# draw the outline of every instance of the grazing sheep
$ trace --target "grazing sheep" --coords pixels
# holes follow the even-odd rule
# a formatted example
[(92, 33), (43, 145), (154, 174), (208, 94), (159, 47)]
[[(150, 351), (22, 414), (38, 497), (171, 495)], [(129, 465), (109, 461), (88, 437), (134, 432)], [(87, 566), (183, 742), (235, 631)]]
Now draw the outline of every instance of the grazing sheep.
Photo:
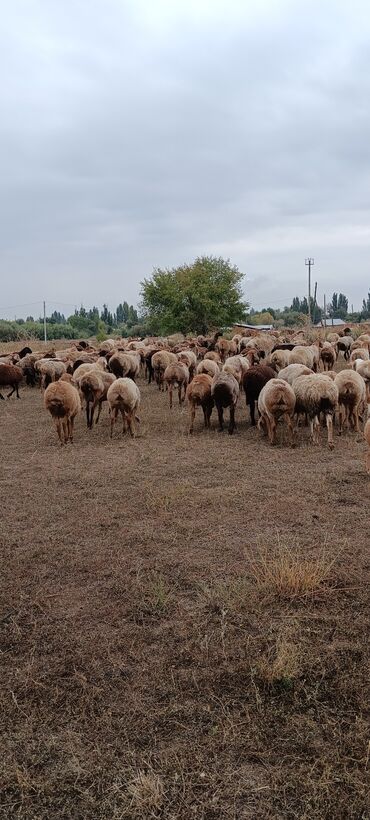
[(322, 347), (320, 351), (320, 359), (323, 364), (324, 371), (332, 370), (334, 366), (336, 359), (336, 352), (334, 347), (328, 342), (324, 342)]
[(355, 431), (359, 433), (359, 410), (362, 402), (364, 402), (366, 395), (366, 389), (364, 380), (358, 372), (348, 369), (342, 371), (336, 375), (335, 384), (338, 389), (339, 421), (339, 436), (343, 430), (343, 426), (350, 424)]
[(367, 471), (370, 475), (370, 405), (368, 408), (368, 418), (365, 425), (364, 432), (364, 436), (365, 440), (367, 443), (369, 448), (367, 453), (365, 465)]
[(197, 367), (197, 374), (201, 374), (204, 373), (208, 375), (212, 378), (219, 373), (219, 368), (218, 363), (210, 359), (208, 359), (200, 362)]
[(255, 427), (255, 403), (258, 399), (260, 393), (265, 384), (271, 379), (276, 377), (275, 371), (270, 367), (266, 365), (257, 365), (249, 368), (243, 378), (243, 385), (246, 396), (246, 403), (249, 407), (251, 424)]
[[(8, 399), (15, 392), (18, 399), (20, 398), (18, 388), (23, 376), (22, 370), (20, 368), (10, 364), (4, 364), (0, 363), (0, 386), (5, 387), (7, 386), (12, 388), (10, 392), (6, 395)], [(4, 397), (0, 391), (0, 399), (4, 400)]]
[(313, 370), (303, 365), (296, 363), (292, 363), (278, 372), (278, 378), (284, 379), (286, 381), (292, 386), (294, 380), (297, 376), (306, 375), (313, 375)]
[(179, 406), (185, 399), (186, 389), (190, 379), (189, 369), (186, 364), (180, 361), (176, 364), (174, 363), (167, 366), (164, 372), (163, 378), (168, 387), (170, 409), (172, 409), (173, 403), (173, 391), (174, 387), (178, 387)]
[(336, 349), (339, 356), (339, 352), (342, 352), (346, 361), (348, 361), (350, 354), (351, 345), (353, 344), (353, 340), (350, 336), (346, 336), (340, 337), (335, 334), (329, 334), (327, 339), (329, 343), (332, 340), (328, 338), (330, 335), (337, 336), (337, 339), (331, 344), (335, 344)]
[(172, 363), (178, 363), (177, 355), (173, 353), (168, 351), (161, 350), (153, 354), (151, 362), (153, 370), (155, 380), (158, 386), (159, 390), (164, 390), (164, 374), (166, 367)]
[(205, 429), (210, 427), (210, 420), (214, 403), (211, 393), (212, 383), (212, 378), (205, 373), (195, 375), (194, 379), (188, 385), (186, 393), (186, 398), (190, 406), (190, 414), (191, 416), (189, 432), (191, 435), (193, 432), (195, 415), (197, 407), (202, 407), (204, 418)]
[(221, 358), (218, 352), (214, 350), (211, 350), (204, 354), (204, 361), (209, 360), (211, 360), (221, 364)]
[(117, 379), (109, 388), (107, 394), (107, 398), (110, 410), (110, 437), (113, 438), (113, 430), (119, 412), (121, 413), (123, 426), (122, 433), (126, 433), (126, 422), (127, 422), (131, 436), (135, 438), (135, 420), (140, 421), (136, 414), (140, 404), (140, 392), (135, 382), (131, 378), (124, 377)]
[(229, 414), (230, 414), (228, 431), (230, 435), (233, 434), (235, 427), (235, 409), (239, 394), (239, 385), (234, 376), (226, 372), (222, 371), (215, 376), (212, 382), (211, 394), (215, 403), (217, 409), (219, 421), (219, 431), (223, 431), (223, 413), (224, 409), (229, 408)]
[(250, 366), (248, 358), (240, 355), (236, 355), (228, 358), (223, 366), (222, 371), (229, 373), (235, 377), (239, 385), (242, 383), (243, 377), (248, 370)]
[(177, 354), (179, 362), (184, 363), (187, 367), (189, 371), (189, 380), (191, 380), (194, 376), (197, 364), (197, 358), (195, 353), (191, 350), (183, 350)]
[(272, 378), (266, 382), (259, 395), (258, 402), (258, 409), (260, 413), (260, 418), (258, 424), (259, 429), (268, 434), (270, 444), (274, 445), (276, 441), (276, 432), (277, 422), (280, 417), (283, 417), (288, 427), (290, 437), (291, 445), (294, 446), (294, 433), (292, 421), (295, 407), (295, 394), (292, 388), (285, 380), (278, 378)]
[(40, 376), (40, 385), (41, 389), (45, 389), (50, 383), (58, 380), (66, 371), (66, 365), (61, 361), (54, 359), (41, 359), (35, 363), (35, 368)]
[(336, 410), (338, 401), (338, 389), (333, 380), (324, 374), (314, 374), (312, 375), (302, 375), (295, 378), (292, 385), (296, 398), (296, 414), (302, 413), (307, 414), (310, 420), (311, 436), (311, 440), (315, 443), (319, 442), (319, 424), (320, 413), (324, 413), (328, 432), (328, 444), (330, 449), (334, 448), (333, 435), (333, 416)]
[(306, 347), (302, 345), (298, 345), (289, 353), (289, 364), (296, 363), (304, 365), (315, 372), (318, 370), (320, 355), (320, 350), (318, 346), (314, 344)]
[(46, 388), (44, 395), (44, 406), (50, 413), (55, 423), (59, 440), (62, 446), (70, 440), (73, 444), (73, 432), (74, 420), (76, 416), (81, 409), (81, 403), (78, 391), (72, 383), (69, 374), (64, 374), (58, 381), (50, 383)]
[(92, 430), (95, 410), (98, 405), (98, 414), (96, 424), (100, 417), (101, 407), (102, 403), (106, 398), (108, 389), (115, 379), (114, 374), (105, 373), (97, 368), (92, 368), (79, 379), (78, 385), (86, 403), (86, 412), (87, 428)]

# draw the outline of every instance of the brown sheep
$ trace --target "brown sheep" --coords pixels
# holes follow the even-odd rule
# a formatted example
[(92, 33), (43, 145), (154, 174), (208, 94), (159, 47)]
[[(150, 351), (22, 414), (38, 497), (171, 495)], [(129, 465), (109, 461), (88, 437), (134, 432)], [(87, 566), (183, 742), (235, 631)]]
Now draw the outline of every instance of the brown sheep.
[(167, 366), (164, 372), (163, 380), (167, 384), (169, 393), (169, 399), (170, 409), (172, 409), (173, 403), (173, 391), (174, 387), (178, 387), (179, 406), (185, 399), (186, 389), (190, 379), (189, 368), (181, 360), (176, 364), (174, 363)]
[(200, 362), (197, 367), (197, 374), (201, 374), (204, 373), (208, 375), (212, 378), (219, 373), (219, 367), (217, 363), (211, 359), (207, 359)]
[(264, 386), (259, 394), (258, 403), (258, 409), (260, 413), (260, 418), (258, 424), (259, 429), (268, 434), (270, 444), (274, 445), (276, 441), (276, 429), (278, 420), (282, 415), (288, 427), (292, 447), (294, 444), (294, 433), (292, 420), (295, 408), (295, 395), (293, 389), (285, 380), (277, 378), (271, 378)]
[(328, 371), (333, 369), (336, 359), (336, 355), (335, 348), (328, 342), (324, 342), (322, 347), (320, 351), (320, 359), (323, 365), (324, 371)]
[(204, 424), (206, 429), (210, 427), (210, 420), (214, 403), (211, 393), (212, 383), (212, 378), (205, 373), (197, 374), (187, 387), (186, 398), (190, 406), (190, 423), (189, 434), (193, 433), (196, 408), (200, 406), (202, 407), (204, 418)]
[(79, 394), (77, 389), (71, 382), (71, 378), (69, 374), (63, 374), (58, 381), (50, 383), (46, 389), (44, 395), (44, 406), (50, 413), (55, 423), (59, 440), (61, 445), (67, 444), (69, 439), (73, 444), (73, 433), (74, 419), (81, 409), (81, 403)]
[(166, 367), (172, 363), (178, 363), (177, 355), (171, 352), (162, 350), (153, 354), (151, 361), (152, 366), (155, 380), (157, 382), (159, 390), (164, 390), (164, 374)]
[(251, 423), (255, 427), (255, 403), (258, 399), (260, 393), (265, 384), (271, 379), (276, 377), (275, 371), (270, 367), (266, 365), (257, 365), (248, 369), (243, 378), (243, 385), (246, 396), (246, 403), (249, 407)]
[[(18, 388), (23, 376), (22, 370), (20, 368), (10, 364), (0, 364), (0, 386), (3, 387), (8, 386), (12, 388), (10, 392), (6, 395), (8, 399), (15, 392), (18, 399), (20, 398)], [(4, 400), (4, 397), (0, 391), (0, 399)]]
[(223, 413), (224, 409), (229, 408), (229, 414), (230, 414), (228, 431), (230, 435), (233, 434), (235, 427), (235, 410), (239, 394), (239, 385), (234, 376), (222, 370), (218, 375), (215, 376), (212, 382), (211, 394), (215, 403), (217, 409), (219, 422), (219, 432), (223, 432)]

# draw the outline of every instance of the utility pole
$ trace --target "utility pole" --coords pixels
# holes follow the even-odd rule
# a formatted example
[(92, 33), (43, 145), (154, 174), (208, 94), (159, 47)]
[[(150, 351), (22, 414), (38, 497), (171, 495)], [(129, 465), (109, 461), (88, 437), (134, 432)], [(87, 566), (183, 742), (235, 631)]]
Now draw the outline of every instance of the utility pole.
[(46, 303), (47, 302), (43, 301), (43, 307), (44, 325), (44, 342), (47, 342), (47, 336), (46, 317)]
[(354, 313), (353, 306), (353, 302), (351, 305), (351, 309), (352, 315)]
[(305, 265), (308, 266), (308, 316), (309, 324), (311, 324), (311, 268), (314, 264), (314, 259), (312, 258), (306, 258), (305, 261)]
[(326, 330), (326, 294), (324, 294), (324, 326)]

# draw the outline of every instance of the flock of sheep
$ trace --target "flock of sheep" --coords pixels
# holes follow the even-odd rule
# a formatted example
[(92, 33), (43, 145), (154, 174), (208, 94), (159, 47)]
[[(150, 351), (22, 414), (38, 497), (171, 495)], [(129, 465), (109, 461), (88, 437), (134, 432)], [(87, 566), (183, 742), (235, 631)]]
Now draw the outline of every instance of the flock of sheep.
[[(241, 391), (244, 390), (252, 426), (256, 423), (254, 410), (258, 408), (258, 426), (273, 445), (276, 441), (277, 423), (282, 418), (288, 429), (290, 441), (293, 446), (301, 418), (309, 422), (312, 441), (317, 443), (321, 420), (326, 424), (329, 448), (334, 448), (333, 428), (336, 421), (339, 435), (347, 427), (360, 432), (360, 421), (364, 421), (364, 438), (370, 447), (370, 333), (363, 333), (355, 340), (348, 331), (342, 334), (328, 333), (325, 341), (318, 336), (312, 345), (306, 340), (304, 331), (294, 333), (286, 331), (249, 335), (236, 334), (230, 341), (218, 333), (211, 337), (200, 336), (180, 341), (176, 338), (135, 340), (109, 339), (96, 348), (84, 341), (58, 352), (34, 353), (28, 348), (0, 358), (0, 386), (10, 386), (9, 398), (23, 381), (32, 386), (39, 383), (43, 391), (44, 406), (53, 418), (61, 445), (73, 440), (73, 421), (84, 405), (88, 429), (93, 426), (95, 413), (97, 423), (105, 400), (109, 408), (111, 438), (119, 413), (122, 417), (123, 433), (127, 429), (135, 436), (141, 393), (135, 381), (144, 370), (149, 384), (154, 381), (161, 391), (168, 390), (170, 409), (173, 405), (173, 391), (177, 390), (179, 405), (186, 399), (190, 409), (189, 434), (193, 432), (197, 407), (203, 411), (205, 428), (209, 427), (213, 407), (217, 409), (219, 429), (223, 430), (225, 409), (229, 412), (228, 430), (231, 435), (235, 428), (235, 412)], [(338, 372), (332, 370), (340, 354), (349, 365)], [(370, 473), (370, 449), (366, 459), (366, 468)]]

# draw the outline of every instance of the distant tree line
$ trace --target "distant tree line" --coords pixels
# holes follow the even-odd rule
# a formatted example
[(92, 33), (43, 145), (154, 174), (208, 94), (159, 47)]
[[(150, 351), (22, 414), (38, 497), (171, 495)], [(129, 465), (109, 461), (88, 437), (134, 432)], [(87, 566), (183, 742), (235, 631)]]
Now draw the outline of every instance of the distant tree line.
[[(262, 310), (257, 312), (252, 309), (248, 315), (248, 320), (253, 324), (273, 324), (276, 326), (291, 326), (302, 325), (307, 322), (308, 312), (308, 301), (307, 297), (301, 298), (295, 295), (290, 306), (286, 306), (282, 310), (270, 307), (263, 308)], [(328, 323), (331, 318), (339, 318), (345, 321), (359, 323), (370, 319), (370, 289), (367, 298), (363, 300), (361, 311), (349, 312), (349, 299), (342, 293), (334, 292), (330, 300), (326, 306), (326, 315)], [(311, 320), (315, 324), (324, 319), (324, 308), (316, 303), (311, 296)]]
[[(103, 340), (109, 333), (123, 336), (138, 335), (145, 332), (145, 328), (140, 324), (138, 314), (135, 308), (125, 301), (118, 305), (115, 311), (111, 312), (105, 303), (101, 311), (95, 306), (87, 310), (83, 305), (68, 317), (58, 311), (53, 311), (50, 316), (46, 317), (47, 339), (86, 337), (95, 336)], [(0, 320), (0, 341), (15, 341), (21, 338), (31, 338), (44, 339), (44, 325), (42, 316), (36, 319), (32, 316), (28, 316), (26, 320), (21, 318), (14, 321)]]

